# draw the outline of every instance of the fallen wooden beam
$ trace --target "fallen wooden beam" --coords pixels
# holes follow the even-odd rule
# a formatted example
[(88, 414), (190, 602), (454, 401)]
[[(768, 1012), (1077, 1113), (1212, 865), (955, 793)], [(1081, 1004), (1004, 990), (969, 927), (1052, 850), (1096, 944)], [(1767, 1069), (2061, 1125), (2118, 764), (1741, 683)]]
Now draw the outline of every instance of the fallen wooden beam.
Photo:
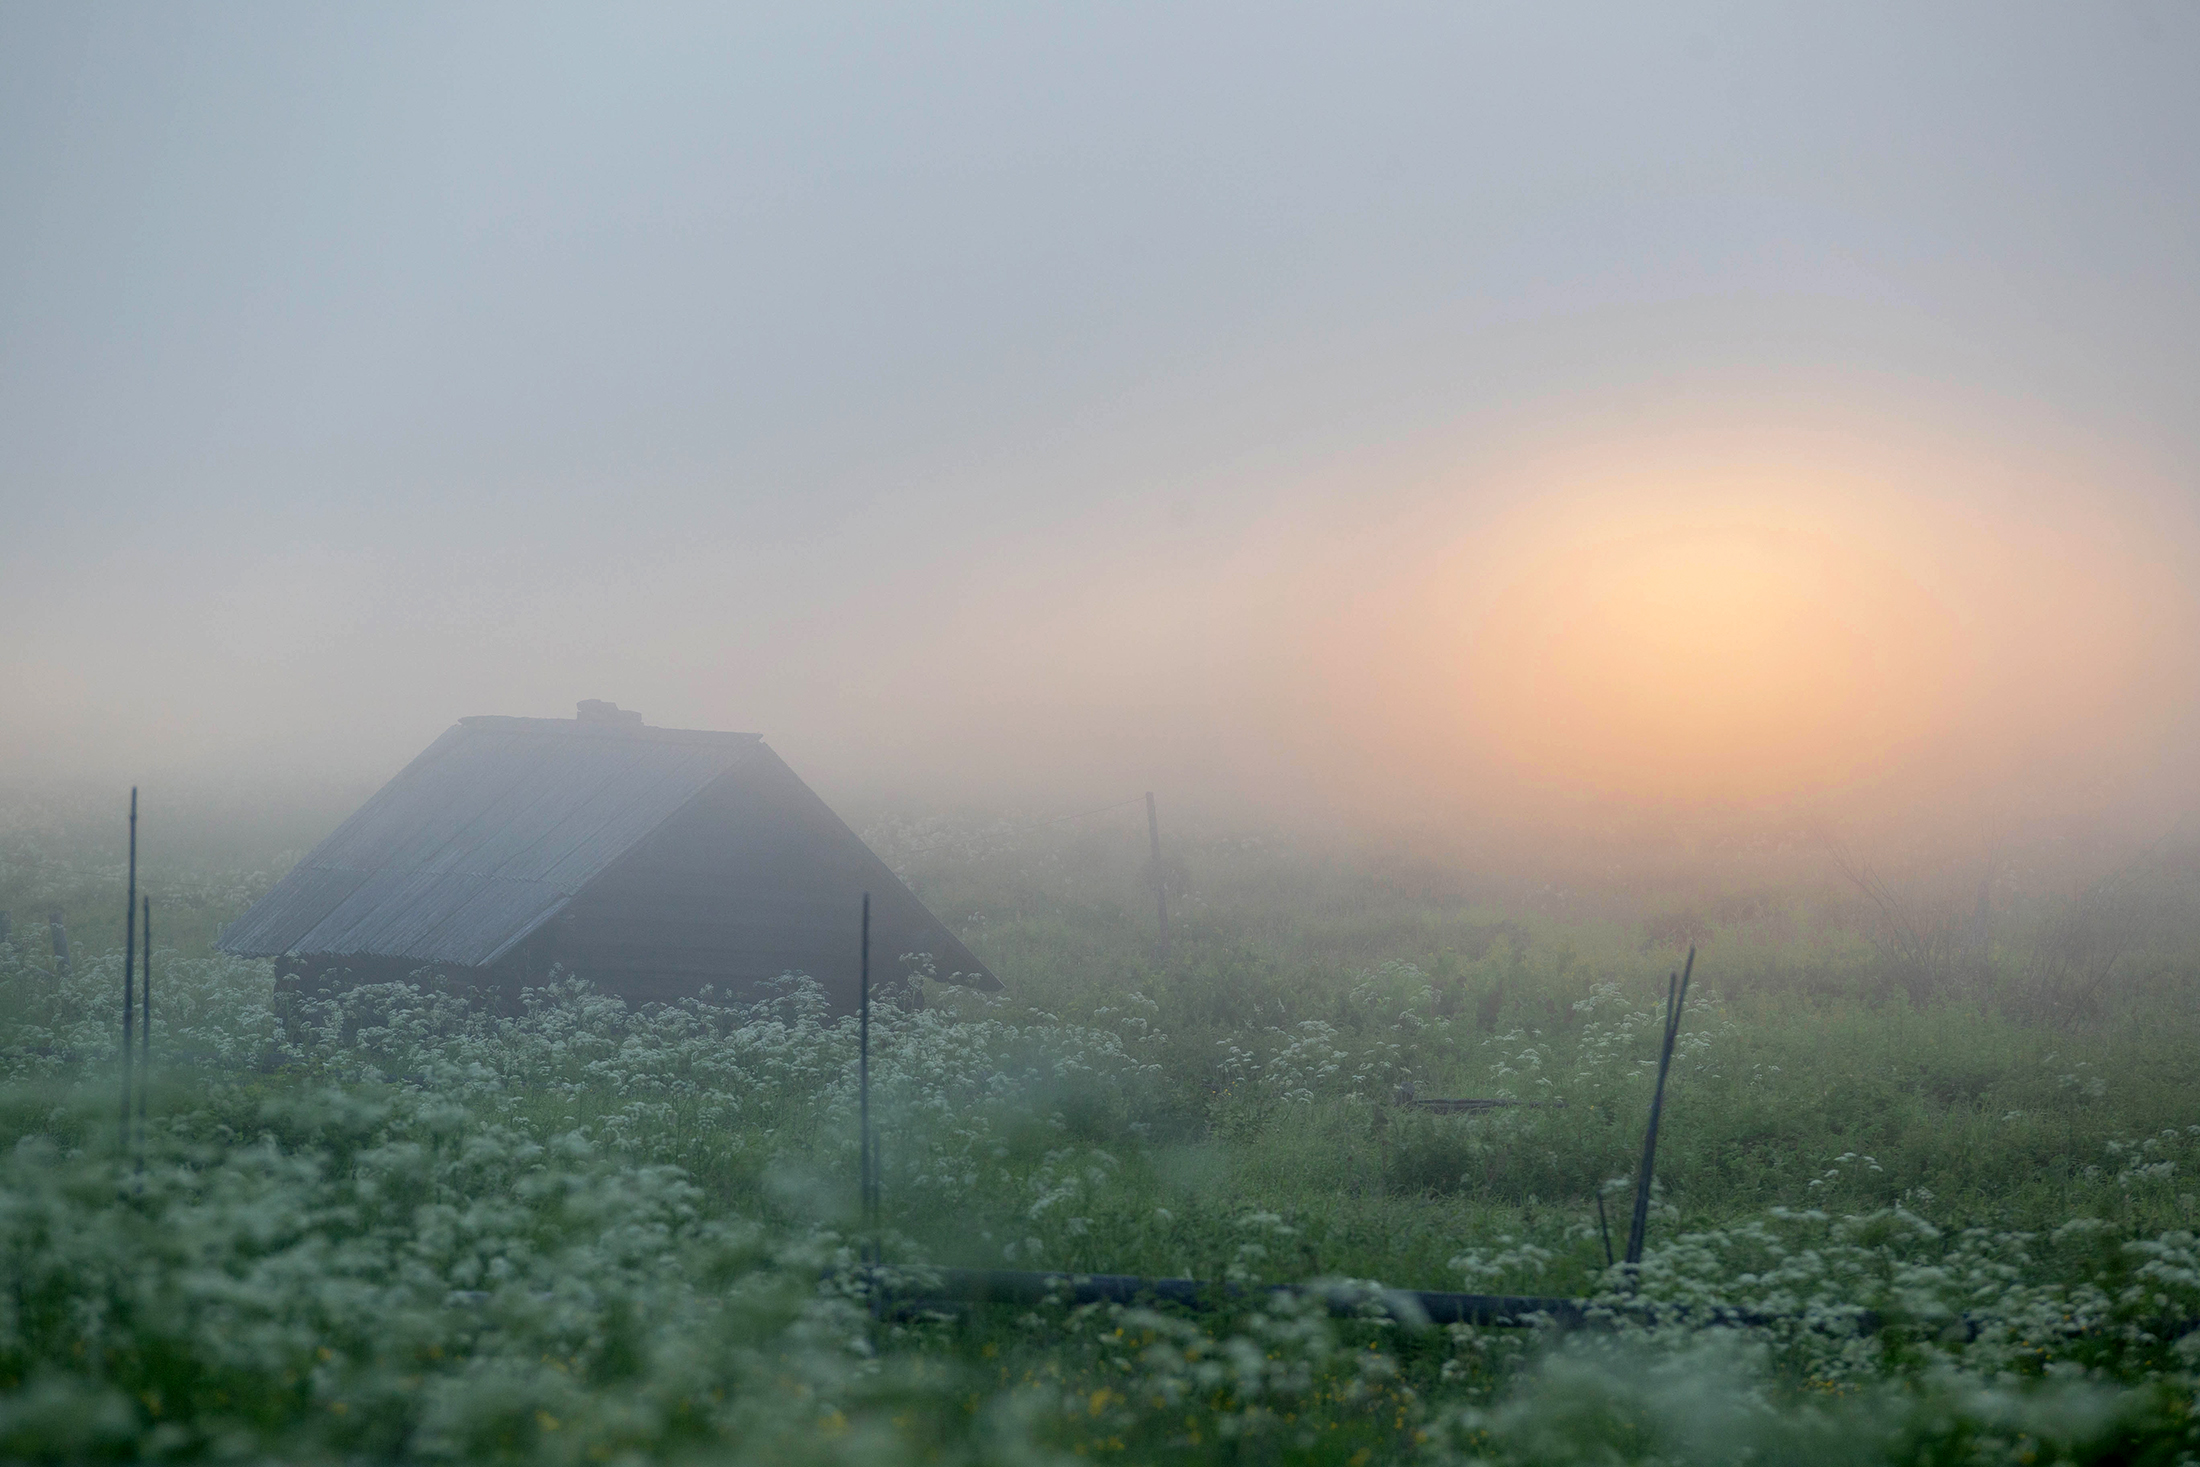
[[(1495, 1327), (1613, 1328), (1622, 1325), (1692, 1324), (1701, 1327), (1756, 1327), (1803, 1320), (1803, 1314), (1771, 1314), (1729, 1307), (1557, 1296), (1513, 1296), (1398, 1289), (1340, 1283), (1249, 1285), (1187, 1279), (1119, 1275), (913, 1266), (866, 1269), (859, 1278), (877, 1308), (900, 1311), (954, 1304), (1020, 1305), (1163, 1304), (1204, 1312), (1282, 1297), (1317, 1297), (1332, 1315), (1359, 1318), (1377, 1312), (1409, 1327), (1461, 1324)], [(1859, 1335), (1871, 1335), (1899, 1321), (1865, 1308), (1845, 1321)], [(2200, 1319), (2164, 1319), (2154, 1326), (2163, 1339), (2176, 1339), (2200, 1329)], [(1967, 1340), (1976, 1339), (1993, 1318), (1965, 1313), (1953, 1322)], [(1814, 1327), (1839, 1329), (1840, 1315), (1818, 1319)], [(467, 1293), (466, 1302), (485, 1302), (487, 1293)]]
[(1372, 1309), (1405, 1323), (1523, 1326), (1546, 1322), (1571, 1329), (1588, 1322), (1588, 1300), (1559, 1297), (1509, 1296), (1311, 1284), (1246, 1285), (1180, 1278), (984, 1269), (916, 1267), (873, 1271), (868, 1281), (874, 1297), (886, 1305), (919, 1306), (940, 1303), (1018, 1304), (1161, 1303), (1201, 1311), (1283, 1296), (1316, 1296), (1336, 1315), (1358, 1316)]
[(1437, 1114), (1473, 1113), (1503, 1108), (1565, 1108), (1566, 1102), (1562, 1099), (1543, 1101), (1526, 1101), (1503, 1098), (1424, 1098), (1406, 1097), (1397, 1102), (1405, 1107)]

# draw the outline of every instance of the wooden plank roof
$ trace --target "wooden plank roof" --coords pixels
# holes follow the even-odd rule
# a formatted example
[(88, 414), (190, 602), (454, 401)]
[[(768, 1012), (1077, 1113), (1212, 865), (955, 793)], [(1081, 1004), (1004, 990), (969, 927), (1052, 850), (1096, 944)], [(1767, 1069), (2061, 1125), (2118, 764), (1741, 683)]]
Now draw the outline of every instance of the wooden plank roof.
[(393, 958), (468, 966), (492, 964), (556, 915), (586, 885), (715, 780), (764, 751), (759, 735), (664, 729), (604, 721), (477, 717), (462, 719), (362, 806), (221, 937), (221, 949), (238, 954)]

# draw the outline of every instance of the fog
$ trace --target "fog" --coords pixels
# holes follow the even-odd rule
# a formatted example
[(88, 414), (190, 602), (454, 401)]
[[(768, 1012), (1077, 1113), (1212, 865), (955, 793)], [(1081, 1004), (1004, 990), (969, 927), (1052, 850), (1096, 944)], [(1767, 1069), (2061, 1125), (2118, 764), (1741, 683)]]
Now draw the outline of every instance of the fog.
[(463, 714), (570, 715), (578, 698), (610, 698), (662, 725), (757, 730), (833, 799), (1053, 813), (1157, 789), (1202, 819), (1606, 833), (1685, 822), (2002, 830), (2079, 819), (2158, 836), (2193, 800), (2200, 341), (2200, 13), (2137, 2), (2103, 7), (1258, 7), (649, 9), (10, 6), (0, 18), (0, 768), (14, 785), (160, 783), (344, 807)]

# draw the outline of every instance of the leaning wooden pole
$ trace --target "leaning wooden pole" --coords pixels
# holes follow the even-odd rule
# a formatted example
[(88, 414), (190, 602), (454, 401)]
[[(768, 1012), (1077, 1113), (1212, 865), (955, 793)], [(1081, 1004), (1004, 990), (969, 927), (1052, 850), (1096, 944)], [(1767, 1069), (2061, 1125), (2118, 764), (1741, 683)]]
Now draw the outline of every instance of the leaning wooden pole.
[(134, 1056), (134, 1025), (136, 996), (134, 990), (134, 965), (137, 953), (137, 894), (136, 890), (138, 790), (132, 787), (128, 821), (128, 852), (126, 910), (126, 948), (122, 1011), (120, 1144), (125, 1151), (129, 1148), (132, 1116), (132, 1068)]
[(1144, 794), (1149, 827), (1150, 862), (1157, 906), (1157, 962), (1165, 967), (1169, 961), (1170, 941), (1166, 889), (1158, 832), (1158, 822), (1155, 795), (1150, 791)]
[(1625, 1262), (1631, 1269), (1639, 1264), (1645, 1244), (1655, 1159), (1665, 1089), (1696, 950), (1691, 946), (1683, 972), (1669, 979), (1668, 1005), (1658, 1070), (1639, 1172)]

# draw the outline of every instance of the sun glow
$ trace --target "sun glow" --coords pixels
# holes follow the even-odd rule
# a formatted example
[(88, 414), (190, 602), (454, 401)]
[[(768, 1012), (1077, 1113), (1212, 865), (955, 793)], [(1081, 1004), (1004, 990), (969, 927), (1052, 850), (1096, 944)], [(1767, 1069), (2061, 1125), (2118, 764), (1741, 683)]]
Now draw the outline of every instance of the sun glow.
[(1547, 779), (1681, 800), (1759, 800), (1853, 776), (1946, 721), (1952, 667), (1950, 614), (1917, 587), (1856, 548), (1816, 536), (1745, 524), (1695, 526), (1569, 547), (1514, 582), (1467, 630), (1462, 660), (1464, 722), (1506, 762)]
[(2065, 468), (2024, 476), (1991, 468), (1982, 455), (1855, 449), (1855, 438), (1691, 455), (1671, 439), (1624, 456), (1528, 465), (1511, 486), (1483, 484), (1480, 495), (1511, 503), (1510, 514), (1462, 516), (1413, 578), (1395, 577), (1325, 636), (1337, 707), (1380, 711), (1349, 730), (1393, 783), (1423, 800), (1454, 800), (1537, 819), (1566, 809), (1614, 806), (1752, 810), (2011, 810), (2137, 788), (2192, 712), (2193, 656), (2182, 634), (2193, 601), (2167, 535), (2147, 532), (2158, 508)]

